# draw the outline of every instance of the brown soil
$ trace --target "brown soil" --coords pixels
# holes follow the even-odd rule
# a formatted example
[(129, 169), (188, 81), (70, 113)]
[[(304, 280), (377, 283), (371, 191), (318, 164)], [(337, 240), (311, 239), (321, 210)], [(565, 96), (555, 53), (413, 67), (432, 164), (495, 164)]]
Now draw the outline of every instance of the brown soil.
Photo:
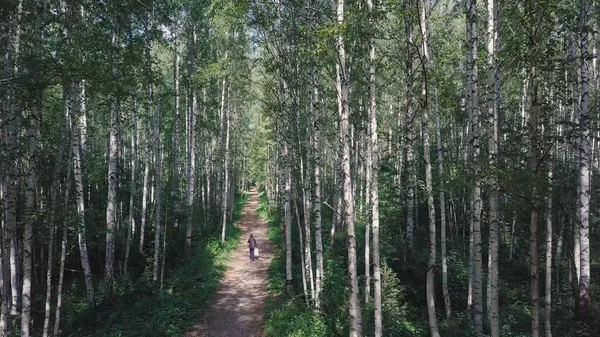
[[(267, 282), (268, 270), (273, 250), (270, 242), (267, 238), (268, 224), (257, 216), (258, 196), (256, 189), (251, 189), (250, 197), (241, 214), (241, 218), (237, 225), (242, 229), (242, 237), (228, 264), (226, 272), (213, 301), (204, 319), (194, 326), (192, 330), (186, 333), (185, 337), (263, 337), (263, 314), (267, 292)], [(248, 239), (251, 232), (256, 239), (261, 257), (253, 262), (249, 259)]]

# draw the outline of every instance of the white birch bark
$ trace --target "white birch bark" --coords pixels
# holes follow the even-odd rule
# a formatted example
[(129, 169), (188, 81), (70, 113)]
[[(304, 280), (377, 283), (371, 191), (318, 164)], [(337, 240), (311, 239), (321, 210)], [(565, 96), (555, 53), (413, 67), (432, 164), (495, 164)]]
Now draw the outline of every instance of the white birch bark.
[(446, 208), (444, 182), (443, 147), (441, 137), (440, 123), (437, 98), (437, 90), (435, 89), (435, 106), (434, 110), (435, 116), (435, 127), (437, 146), (438, 174), (439, 174), (440, 188), (439, 196), (440, 202), (440, 213), (441, 249), (442, 271), (442, 284), (445, 308), (446, 318), (452, 317), (451, 302), (448, 287), (448, 273), (446, 231), (447, 231)]
[[(57, 286), (57, 296), (55, 314), (55, 320), (53, 330), (53, 335), (57, 336), (59, 331), (62, 305), (62, 293), (64, 282), (64, 275), (66, 259), (67, 243), (67, 235), (68, 225), (65, 216), (62, 223), (61, 252), (59, 271), (59, 276)], [(65, 146), (71, 146), (66, 142), (73, 138), (70, 126), (68, 104), (66, 103), (69, 98), (70, 93), (66, 92), (63, 92), (63, 105), (65, 120), (65, 129), (63, 135), (65, 137)], [(66, 180), (67, 184), (63, 187), (64, 191), (64, 196), (62, 205), (68, 205), (70, 193), (70, 190), (67, 185), (71, 180), (71, 174), (70, 165), (67, 165), (67, 173)], [(67, 163), (71, 159), (72, 153), (67, 153)]]
[[(65, 89), (72, 91), (68, 94), (67, 103), (68, 119), (72, 133), (71, 148), (73, 161), (73, 165), (75, 184), (77, 213), (78, 221), (78, 242), (80, 254), (80, 258), (84, 274), (86, 289), (86, 298), (88, 306), (92, 308), (95, 307), (95, 299), (92, 272), (88, 256), (85, 222), (85, 211), (83, 186), (82, 157), (80, 147), (80, 130), (77, 124), (73, 124), (74, 106), (75, 101), (78, 101), (80, 113), (85, 109), (85, 84), (82, 80), (78, 85)], [(76, 95), (80, 99), (75, 99)], [(75, 92), (76, 88), (80, 91)]]
[(131, 156), (130, 163), (131, 167), (130, 188), (129, 211), (126, 247), (124, 262), (124, 270), (127, 275), (128, 271), (128, 266), (132, 242), (135, 231), (135, 209), (136, 185), (136, 173), (138, 161), (138, 156), (137, 152), (138, 144), (138, 138), (137, 134), (138, 130), (137, 111), (137, 101), (135, 93), (132, 98), (131, 119)]
[(1, 293), (0, 326), (0, 336), (8, 336), (9, 326), (9, 311), (11, 302), (10, 293), (10, 284), (9, 280), (10, 272), (9, 255), (7, 249), (9, 243), (7, 239), (5, 216), (5, 204), (6, 186), (3, 175), (0, 175), (0, 289)]
[[(315, 228), (316, 265), (315, 290), (315, 307), (318, 311), (321, 307), (322, 291), (324, 269), (322, 235), (321, 200), (321, 172), (320, 131), (319, 127), (320, 115), (319, 88), (319, 84), (318, 71), (317, 67), (313, 67), (312, 72), (312, 84), (313, 88), (312, 92), (313, 124), (313, 145), (314, 167), (314, 192), (313, 208)], [(317, 5), (313, 0), (313, 6)]]
[(151, 187), (150, 171), (151, 161), (151, 118), (153, 98), (152, 75), (152, 63), (150, 49), (150, 40), (149, 31), (152, 24), (150, 14), (145, 17), (144, 48), (145, 60), (144, 69), (146, 82), (144, 86), (145, 96), (144, 104), (145, 116), (145, 148), (144, 171), (144, 175), (142, 191), (142, 205), (139, 236), (139, 244), (138, 249), (141, 256), (144, 257), (144, 250), (146, 226), (148, 217), (148, 205), (152, 198), (149, 194)]
[(302, 228), (296, 199), (294, 203), (295, 208), (297, 223), (299, 239), (301, 258), (301, 272), (302, 278), (303, 292), (305, 300), (306, 305), (310, 307), (310, 295), (309, 297), (307, 282), (306, 277), (307, 277), (305, 261), (305, 245), (302, 232)]
[[(38, 140), (40, 132), (40, 126), (42, 118), (42, 110), (43, 88), (37, 88), (30, 94), (32, 95), (29, 136), (28, 153), (28, 164), (26, 198), (26, 216), (23, 227), (23, 273), (22, 296), (21, 336), (26, 337), (30, 336), (31, 323), (32, 287), (33, 225), (36, 209), (36, 192), (38, 176), (38, 163), (39, 159), (38, 146)], [(35, 33), (35, 40), (40, 47), (41, 39), (42, 19), (44, 2), (41, 0), (36, 2)], [(33, 52), (35, 58), (39, 57), (39, 52), (36, 47)]]
[(161, 119), (161, 110), (160, 105), (156, 108), (155, 114), (154, 129), (155, 162), (155, 172), (156, 177), (155, 181), (156, 187), (155, 216), (154, 223), (155, 221), (154, 232), (155, 236), (154, 241), (153, 268), (153, 282), (155, 283), (159, 281), (159, 264), (162, 228), (162, 202), (161, 198), (162, 176), (162, 166), (161, 143), (160, 133), (161, 127), (160, 123)]
[(579, 138), (578, 160), (579, 178), (578, 212), (580, 251), (580, 266), (579, 285), (577, 301), (577, 314), (582, 318), (590, 318), (590, 312), (590, 240), (589, 236), (590, 198), (590, 140), (589, 136), (590, 130), (590, 107), (589, 70), (589, 53), (588, 49), (589, 45), (588, 37), (589, 33), (590, 7), (588, 0), (582, 0), (580, 17), (581, 19), (581, 34), (580, 39), (581, 61), (581, 95), (580, 102), (579, 127), (580, 131)]
[(222, 200), (222, 223), (221, 242), (224, 243), (225, 241), (227, 221), (228, 219), (228, 210), (230, 182), (230, 110), (230, 90), (231, 82), (227, 80), (227, 102), (223, 102), (227, 104), (227, 107), (224, 111), (225, 134), (224, 145), (224, 168), (223, 166), (224, 174), (224, 180)]
[(366, 199), (370, 198), (372, 227), (373, 235), (373, 270), (375, 337), (381, 337), (383, 328), (382, 309), (382, 290), (380, 248), (379, 223), (379, 184), (378, 180), (379, 166), (378, 130), (376, 97), (375, 66), (375, 23), (374, 14), (375, 8), (373, 0), (368, 0), (369, 20), (370, 21), (369, 52), (370, 63), (369, 70), (369, 111), (370, 118), (368, 130), (369, 137), (367, 141), (369, 145), (366, 150), (370, 152), (370, 157), (371, 161), (367, 163), (367, 167), (370, 168), (371, 174), (370, 197), (367, 193)]
[(423, 65), (423, 74), (421, 95), (422, 113), (422, 132), (425, 167), (425, 179), (427, 198), (428, 213), (429, 233), (429, 253), (428, 266), (426, 280), (426, 292), (429, 326), (431, 337), (440, 337), (437, 322), (435, 303), (435, 286), (434, 282), (437, 251), (436, 236), (436, 222), (435, 207), (433, 195), (433, 183), (430, 153), (429, 114), (428, 89), (428, 76), (429, 59), (428, 42), (427, 19), (427, 10), (425, 0), (419, 0), (419, 15), (422, 41), (421, 48), (421, 61)]
[[(358, 337), (362, 336), (361, 312), (359, 300), (358, 296), (359, 292), (357, 270), (357, 256), (356, 249), (354, 200), (352, 190), (353, 186), (352, 182), (350, 162), (351, 158), (350, 149), (351, 145), (348, 104), (349, 94), (349, 80), (346, 65), (346, 57), (344, 37), (342, 33), (338, 33), (336, 41), (337, 52), (338, 54), (340, 98), (339, 97), (340, 109), (339, 131), (342, 142), (342, 153), (343, 193), (344, 215), (346, 224), (348, 263), (348, 272), (350, 284), (349, 291), (349, 303), (350, 337)], [(344, 26), (344, 0), (337, 0), (337, 26)]]
[(283, 149), (283, 158), (284, 162), (282, 166), (284, 183), (284, 192), (283, 190), (284, 198), (283, 202), (284, 204), (284, 214), (285, 236), (286, 262), (286, 284), (288, 296), (293, 295), (293, 286), (292, 263), (292, 248), (291, 225), (292, 221), (291, 208), (291, 179), (290, 156), (287, 140), (284, 140)]
[[(105, 273), (104, 279), (105, 287), (104, 299), (108, 303), (112, 302), (113, 298), (114, 272), (115, 250), (115, 235), (117, 228), (117, 199), (118, 177), (117, 167), (119, 148), (119, 99), (116, 92), (112, 96), (110, 119), (108, 172), (107, 177), (108, 189), (106, 215), (106, 221), (107, 225), (106, 238)], [(113, 63), (113, 80), (118, 81), (117, 56), (115, 52)], [(113, 47), (117, 49), (118, 41), (117, 28), (114, 27), (115, 31), (112, 38)]]
[(500, 333), (499, 320), (498, 285), (498, 255), (499, 237), (498, 218), (499, 188), (495, 172), (497, 163), (498, 145), (498, 120), (496, 108), (497, 104), (496, 72), (497, 68), (496, 63), (496, 17), (495, 0), (487, 0), (487, 85), (487, 109), (488, 131), (488, 158), (492, 171), (489, 183), (490, 187), (489, 198), (489, 229), (488, 280), (487, 284), (488, 290), (488, 313), (490, 325), (491, 337), (499, 337)]
[(552, 237), (553, 233), (552, 224), (552, 206), (553, 200), (552, 196), (553, 186), (552, 188), (553, 181), (552, 154), (549, 159), (549, 163), (547, 179), (549, 188), (548, 187), (546, 202), (547, 202), (546, 213), (546, 243), (545, 266), (545, 318), (544, 322), (545, 334), (546, 337), (552, 337), (551, 313), (552, 299), (552, 264), (553, 260), (552, 257), (553, 247)]
[[(11, 83), (8, 88), (8, 116), (6, 120), (6, 143), (9, 163), (5, 182), (6, 186), (6, 190), (4, 202), (5, 220), (5, 225), (10, 242), (9, 246), (10, 266), (11, 305), (10, 310), (10, 315), (17, 315), (21, 302), (20, 290), (18, 285), (19, 263), (17, 229), (17, 206), (19, 170), (18, 164), (18, 128), (20, 112), (16, 97), (17, 93), (16, 85)], [(7, 66), (12, 77), (19, 77), (20, 69), (21, 37), (21, 19), (23, 11), (23, 0), (18, 0), (15, 16), (15, 20), (10, 22), (15, 25), (9, 29), (9, 42), (7, 54)]]
[[(414, 42), (413, 31), (413, 23), (409, 15), (405, 21), (408, 53), (406, 61), (406, 85), (407, 87), (406, 98), (405, 131), (406, 139), (405, 143), (407, 179), (406, 206), (407, 212), (406, 217), (406, 239), (405, 246), (406, 248), (405, 259), (413, 261), (414, 235), (414, 209), (416, 174), (414, 164), (414, 154), (415, 132), (414, 128), (415, 110), (413, 79), (414, 79), (413, 60), (413, 46)], [(406, 0), (407, 12), (413, 12), (415, 4), (414, 0)]]
[[(193, 222), (196, 176), (196, 122), (199, 110), (198, 109), (198, 90), (196, 86), (190, 87), (191, 100), (191, 109), (188, 109), (188, 119), (187, 144), (187, 161), (186, 174), (187, 178), (186, 183), (187, 217), (185, 251), (189, 254), (191, 250), (193, 227)], [(197, 33), (194, 27), (192, 30), (192, 34), (191, 61), (190, 70), (192, 74), (195, 73), (195, 64), (197, 57), (197, 52), (196, 48), (197, 40)]]
[[(477, 0), (469, 0), (467, 4), (467, 48), (469, 51), (467, 63), (469, 80), (469, 88), (470, 110), (472, 134), (473, 158), (475, 162), (479, 160), (480, 153), (479, 122), (478, 81), (477, 52), (477, 18), (476, 14), (477, 4)], [(479, 171), (476, 163), (475, 166), (475, 178), (473, 190), (473, 197), (472, 218), (473, 224), (472, 229), (473, 251), (473, 285), (472, 289), (473, 293), (475, 331), (478, 337), (483, 335), (483, 309), (482, 276), (481, 230), (481, 211), (482, 205), (480, 181), (478, 177)]]

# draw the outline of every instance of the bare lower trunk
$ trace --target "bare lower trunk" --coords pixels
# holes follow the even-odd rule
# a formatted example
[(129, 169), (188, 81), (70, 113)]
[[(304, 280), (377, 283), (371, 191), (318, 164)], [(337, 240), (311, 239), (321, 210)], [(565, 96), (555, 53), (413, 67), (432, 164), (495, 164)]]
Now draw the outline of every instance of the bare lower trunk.
[[(72, 125), (72, 138), (71, 145), (73, 160), (77, 210), (78, 220), (78, 242), (80, 254), (80, 258), (84, 274), (86, 289), (86, 297), (89, 308), (95, 307), (95, 299), (92, 272), (88, 256), (85, 221), (85, 214), (82, 167), (82, 157), (80, 151), (80, 134), (78, 125)], [(80, 89), (80, 110), (85, 110), (85, 82), (81, 81), (78, 85), (74, 85), (71, 89)], [(69, 113), (69, 123), (72, 124), (73, 104), (75, 99), (72, 97), (78, 93), (72, 92), (68, 98), (69, 106), (67, 109)]]
[[(472, 229), (473, 251), (473, 288), (474, 319), (476, 336), (479, 337), (483, 335), (483, 305), (482, 282), (482, 263), (481, 240), (481, 211), (482, 205), (479, 172), (478, 164), (475, 164), (475, 178), (473, 192), (473, 197), (472, 218), (473, 224)], [(477, 39), (476, 0), (469, 0), (467, 14), (467, 30), (469, 57), (467, 61), (469, 81), (469, 88), (470, 110), (472, 134), (473, 158), (476, 163), (479, 159), (480, 154), (479, 109), (478, 94)]]
[(313, 110), (313, 138), (314, 174), (314, 199), (312, 204), (314, 213), (315, 233), (316, 259), (315, 297), (315, 306), (317, 310), (321, 308), (322, 289), (324, 272), (322, 234), (321, 203), (321, 168), (319, 122), (320, 114), (318, 76), (318, 69), (314, 67), (312, 76), (313, 94), (312, 98)]
[(371, 179), (371, 196), (367, 194), (366, 199), (370, 198), (372, 227), (373, 235), (373, 272), (374, 294), (374, 311), (375, 337), (381, 337), (383, 328), (382, 309), (382, 290), (381, 269), (380, 252), (379, 219), (379, 182), (378, 184), (379, 162), (378, 131), (377, 116), (376, 94), (375, 70), (375, 38), (374, 31), (375, 27), (374, 16), (374, 0), (368, 0), (369, 15), (370, 21), (370, 64), (369, 71), (370, 73), (369, 86), (370, 97), (369, 102), (370, 112), (369, 133), (367, 151), (371, 151), (371, 162), (366, 164), (370, 167)]
[(590, 3), (586, 0), (581, 0), (581, 13), (582, 29), (580, 46), (581, 50), (581, 104), (579, 120), (580, 135), (579, 136), (579, 156), (578, 160), (579, 174), (579, 190), (578, 203), (580, 254), (580, 267), (579, 284), (577, 300), (577, 315), (582, 318), (590, 318), (590, 312), (590, 243), (589, 234), (590, 200), (590, 141), (589, 137), (590, 127), (590, 115), (589, 102), (590, 98), (589, 81), (589, 73), (588, 30), (590, 15)]
[[(107, 303), (111, 303), (113, 299), (115, 248), (115, 236), (117, 228), (117, 200), (118, 176), (117, 167), (119, 148), (119, 101), (116, 92), (112, 98), (110, 118), (109, 152), (108, 175), (108, 189), (106, 215), (106, 221), (107, 225), (106, 238), (105, 277), (104, 278), (105, 288), (104, 299)], [(113, 80), (118, 81), (117, 55), (115, 55), (113, 70)], [(118, 44), (118, 38), (116, 30), (113, 35), (113, 45), (115, 49)]]
[[(490, 182), (489, 209), (489, 228), (488, 281), (487, 285), (488, 289), (488, 315), (490, 323), (491, 337), (499, 337), (500, 333), (499, 319), (498, 278), (498, 257), (499, 235), (498, 216), (499, 188), (496, 177), (492, 175)], [(498, 120), (496, 107), (497, 105), (498, 94), (496, 86), (496, 35), (496, 17), (495, 0), (487, 0), (488, 21), (487, 30), (487, 50), (488, 54), (487, 61), (487, 92), (488, 90), (487, 101), (488, 141), (488, 156), (491, 166), (494, 170), (497, 163), (498, 145)]]
[(156, 191), (155, 214), (154, 222), (155, 222), (154, 232), (155, 236), (154, 241), (153, 268), (153, 282), (159, 282), (159, 264), (162, 228), (162, 202), (161, 198), (162, 176), (162, 165), (161, 144), (160, 133), (161, 127), (160, 123), (161, 119), (161, 111), (160, 106), (156, 109), (154, 126), (155, 130), (154, 131), (155, 158), (156, 172)]
[[(53, 331), (54, 336), (57, 336), (59, 331), (61, 314), (62, 306), (62, 294), (64, 282), (64, 274), (66, 261), (67, 241), (67, 233), (68, 225), (67, 221), (63, 220), (62, 227), (61, 250), (61, 254), (59, 272), (59, 277), (57, 287), (57, 297), (55, 315), (55, 321)], [(69, 188), (65, 186), (64, 200), (63, 205), (67, 205), (69, 200)], [(67, 169), (67, 175), (66, 182), (70, 182), (71, 174), (71, 170)], [(71, 135), (67, 135), (67, 137), (72, 137)], [(68, 128), (68, 119), (67, 122), (67, 130)]]
[(551, 313), (552, 297), (552, 261), (553, 263), (552, 254), (552, 178), (552, 163), (549, 164), (548, 179), (549, 187), (547, 199), (546, 230), (546, 242), (545, 271), (545, 319), (544, 323), (545, 329), (545, 337), (552, 337)]
[(435, 92), (435, 110), (434, 108), (437, 148), (438, 166), (438, 170), (440, 185), (439, 200), (440, 198), (440, 218), (441, 240), (442, 277), (442, 285), (444, 300), (446, 314), (446, 318), (450, 318), (452, 314), (450, 296), (448, 286), (448, 274), (447, 251), (446, 232), (447, 228), (446, 213), (446, 207), (444, 185), (443, 147), (442, 146), (439, 116), (437, 97), (437, 89)]
[(135, 95), (132, 99), (131, 124), (131, 168), (130, 189), (129, 210), (128, 223), (126, 247), (124, 262), (124, 270), (127, 275), (128, 272), (128, 266), (131, 246), (135, 229), (135, 219), (134, 215), (136, 190), (136, 182), (137, 156), (137, 103)]
[(284, 193), (284, 213), (285, 235), (286, 263), (286, 284), (288, 296), (292, 296), (293, 294), (292, 260), (292, 249), (291, 224), (292, 220), (291, 209), (291, 170), (289, 161), (291, 157), (289, 153), (287, 141), (284, 141), (283, 150), (283, 160), (285, 161), (283, 165)]
[(224, 111), (225, 115), (224, 117), (225, 129), (223, 130), (225, 133), (224, 155), (225, 157), (223, 171), (224, 169), (224, 180), (222, 200), (222, 225), (221, 242), (224, 243), (225, 241), (227, 221), (228, 219), (228, 210), (230, 182), (230, 174), (231, 176), (229, 165), (230, 167), (230, 104), (229, 100), (230, 92), (230, 87), (231, 83), (228, 80), (227, 89), (227, 107)]
[(419, 14), (422, 40), (421, 51), (421, 61), (424, 65), (424, 72), (421, 95), (422, 105), (422, 132), (425, 167), (425, 181), (427, 197), (429, 232), (429, 255), (426, 282), (426, 292), (429, 326), (431, 337), (440, 337), (437, 323), (435, 299), (435, 286), (434, 282), (437, 251), (436, 236), (436, 222), (435, 207), (433, 195), (433, 187), (432, 168), (430, 154), (429, 113), (428, 99), (429, 93), (427, 73), (429, 65), (428, 39), (426, 1), (420, 0), (419, 7)]
[[(413, 63), (413, 46), (414, 42), (413, 33), (413, 24), (410, 15), (405, 21), (406, 26), (407, 46), (409, 51), (406, 62), (406, 87), (407, 85), (406, 100), (405, 128), (406, 140), (405, 142), (407, 179), (406, 206), (407, 211), (406, 216), (406, 246), (405, 259), (412, 260), (414, 244), (414, 205), (415, 193), (414, 188), (416, 180), (416, 175), (414, 167), (414, 153), (415, 131), (414, 125), (415, 111), (415, 106), (413, 88), (413, 80), (414, 76)], [(414, 0), (407, 0), (406, 5), (408, 13), (413, 13), (415, 4)]]
[[(350, 337), (358, 337), (362, 336), (362, 329), (361, 312), (359, 298), (359, 292), (357, 270), (357, 255), (356, 250), (354, 198), (352, 191), (353, 186), (352, 182), (350, 160), (351, 160), (350, 151), (351, 146), (348, 104), (349, 94), (349, 79), (345, 62), (346, 62), (344, 39), (343, 35), (339, 34), (336, 42), (338, 55), (339, 71), (338, 75), (340, 92), (339, 99), (340, 116), (339, 123), (339, 131), (342, 142), (342, 153), (343, 191), (344, 213), (346, 225), (348, 260), (348, 274), (350, 283), (349, 294), (349, 301)], [(337, 25), (344, 25), (344, 0), (337, 0)]]
[(308, 291), (306, 276), (307, 276), (306, 270), (305, 255), (305, 244), (303, 238), (302, 229), (297, 203), (295, 199), (294, 201), (295, 209), (298, 229), (299, 239), (301, 258), (301, 272), (302, 276), (303, 292), (305, 299), (306, 305), (309, 306), (310, 304), (310, 297)]

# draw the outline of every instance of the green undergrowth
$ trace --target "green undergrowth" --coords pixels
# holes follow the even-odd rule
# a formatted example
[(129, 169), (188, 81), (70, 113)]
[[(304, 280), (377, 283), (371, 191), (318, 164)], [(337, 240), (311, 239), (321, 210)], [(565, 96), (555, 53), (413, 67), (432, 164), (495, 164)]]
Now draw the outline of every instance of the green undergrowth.
[(259, 216), (269, 224), (268, 237), (275, 247), (275, 254), (269, 267), (268, 280), (268, 297), (264, 313), (264, 327), (266, 337), (277, 337), (281, 336), (300, 337), (309, 336), (313, 337), (330, 335), (324, 317), (316, 311), (308, 310), (302, 296), (298, 296), (291, 298), (286, 297), (285, 276), (285, 253), (282, 249), (282, 240), (279, 227), (281, 219), (277, 208), (270, 206), (264, 194), (260, 194), (260, 199), (258, 211)]
[[(307, 336), (313, 337), (348, 336), (348, 331), (347, 274), (344, 256), (335, 252), (327, 251), (324, 257), (325, 269), (322, 304), (322, 310), (318, 311), (307, 305), (303, 295), (299, 255), (292, 256), (295, 293), (291, 298), (286, 294), (285, 277), (285, 259), (279, 225), (281, 221), (279, 211), (276, 207), (269, 207), (268, 202), (261, 194), (259, 210), (259, 216), (269, 222), (269, 237), (276, 246), (276, 252), (269, 269), (269, 281), (268, 285), (269, 295), (264, 313), (265, 329), (265, 336), (270, 337), (290, 336), (294, 337)], [(426, 336), (427, 332), (421, 324), (411, 323), (418, 319), (412, 318), (404, 296), (405, 289), (400, 284), (393, 270), (385, 264), (382, 267), (382, 286), (386, 295), (382, 301), (384, 326), (383, 335), (393, 337), (415, 337)], [(367, 335), (372, 335), (374, 330), (373, 321), (373, 309), (372, 304), (363, 304), (363, 332)], [(293, 244), (297, 246), (297, 241), (293, 240)], [(363, 293), (360, 298), (365, 298)]]
[[(116, 302), (110, 309), (102, 307), (92, 312), (86, 309), (80, 298), (66, 293), (65, 326), (64, 336), (132, 337), (153, 336), (181, 336), (201, 319), (215, 293), (226, 268), (227, 263), (241, 236), (241, 230), (236, 226), (228, 225), (225, 245), (220, 243), (220, 233), (214, 233), (202, 239), (193, 250), (191, 256), (183, 261), (170, 275), (165, 281), (163, 290), (159, 292), (148, 277), (142, 277), (136, 280), (124, 277), (117, 280), (115, 286)], [(247, 194), (243, 194), (235, 203), (234, 220), (238, 219), (242, 209), (247, 200)]]

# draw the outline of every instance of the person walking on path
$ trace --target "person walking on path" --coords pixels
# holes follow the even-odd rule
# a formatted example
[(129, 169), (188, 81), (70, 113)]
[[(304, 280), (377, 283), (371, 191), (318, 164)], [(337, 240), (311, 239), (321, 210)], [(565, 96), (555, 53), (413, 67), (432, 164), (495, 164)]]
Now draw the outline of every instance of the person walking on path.
[(256, 240), (253, 235), (254, 234), (250, 234), (250, 238), (248, 240), (250, 256), (250, 260), (253, 261), (255, 260), (255, 256), (254, 254), (255, 248), (257, 248)]

